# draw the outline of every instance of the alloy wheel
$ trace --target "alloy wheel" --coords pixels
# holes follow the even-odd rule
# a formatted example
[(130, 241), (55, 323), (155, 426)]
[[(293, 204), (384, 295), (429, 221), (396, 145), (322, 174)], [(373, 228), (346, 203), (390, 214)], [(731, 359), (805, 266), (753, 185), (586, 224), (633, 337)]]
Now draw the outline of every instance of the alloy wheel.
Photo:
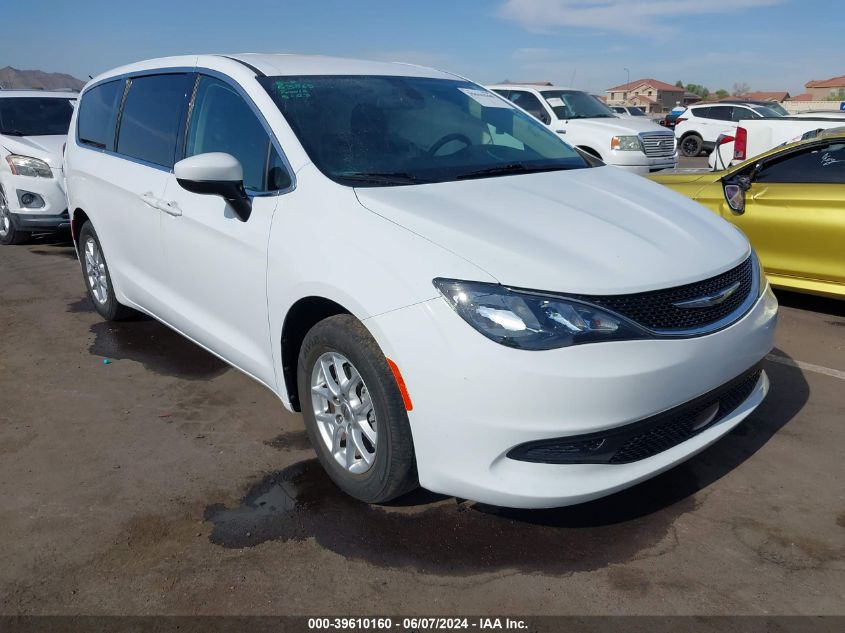
[(321, 438), (336, 462), (347, 471), (353, 474), (363, 474), (370, 470), (375, 462), (378, 439), (375, 409), (368, 389), (356, 367), (344, 356), (336, 352), (326, 352), (319, 357), (311, 372), (311, 390), (313, 411)]
[(108, 299), (108, 279), (106, 271), (105, 262), (95, 239), (90, 236), (86, 239), (84, 246), (85, 270), (91, 292), (95, 300), (101, 305), (107, 303)]
[(11, 230), (11, 218), (6, 199), (2, 192), (0, 192), (0, 238), (5, 238)]

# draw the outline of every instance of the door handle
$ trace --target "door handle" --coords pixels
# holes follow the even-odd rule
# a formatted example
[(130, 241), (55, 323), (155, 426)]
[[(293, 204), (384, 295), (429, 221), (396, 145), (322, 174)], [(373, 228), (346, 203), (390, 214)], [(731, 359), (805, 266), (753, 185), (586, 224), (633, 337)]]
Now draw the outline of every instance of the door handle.
[(147, 192), (140, 195), (141, 200), (149, 206), (160, 210), (159, 199), (154, 196), (151, 192)]
[(177, 217), (182, 215), (182, 211), (178, 204), (174, 201), (169, 202), (161, 201), (159, 208), (166, 213), (172, 216)]

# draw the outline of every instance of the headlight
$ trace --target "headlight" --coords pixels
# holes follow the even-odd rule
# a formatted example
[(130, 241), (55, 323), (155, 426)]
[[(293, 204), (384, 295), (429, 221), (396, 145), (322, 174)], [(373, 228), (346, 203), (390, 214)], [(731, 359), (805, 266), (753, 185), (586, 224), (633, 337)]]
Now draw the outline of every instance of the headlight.
[(16, 155), (9, 155), (6, 158), (12, 173), (16, 175), (47, 178), (53, 178), (52, 171), (47, 163), (39, 159), (31, 157)]
[(641, 147), (640, 138), (637, 136), (614, 136), (611, 140), (611, 149), (625, 151), (641, 151)]
[(567, 299), (512, 290), (500, 285), (438, 278), (432, 281), (455, 311), (468, 323), (486, 337), (505, 346), (528, 350), (546, 350), (593, 342), (649, 338), (650, 334), (624, 318), (607, 312), (589, 304)]

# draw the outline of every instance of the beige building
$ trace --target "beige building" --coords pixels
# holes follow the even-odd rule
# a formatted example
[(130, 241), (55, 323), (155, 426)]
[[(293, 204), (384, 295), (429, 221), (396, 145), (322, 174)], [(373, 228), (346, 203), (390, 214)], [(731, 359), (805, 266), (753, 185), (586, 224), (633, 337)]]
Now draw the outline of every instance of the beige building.
[(823, 80), (813, 80), (806, 83), (807, 93), (811, 95), (812, 100), (824, 100), (831, 97), (835, 97), (845, 92), (845, 76), (841, 76)]
[(669, 111), (679, 103), (683, 105), (685, 98), (685, 89), (654, 79), (641, 79), (611, 88), (606, 91), (608, 105), (621, 105), (638, 106), (648, 113), (660, 113)]

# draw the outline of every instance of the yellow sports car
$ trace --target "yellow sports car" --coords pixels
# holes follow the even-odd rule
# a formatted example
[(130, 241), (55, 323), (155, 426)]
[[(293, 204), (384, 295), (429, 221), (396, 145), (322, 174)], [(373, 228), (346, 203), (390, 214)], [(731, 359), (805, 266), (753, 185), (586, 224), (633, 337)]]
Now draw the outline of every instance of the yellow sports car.
[(845, 127), (822, 131), (815, 137), (778, 147), (724, 171), (676, 171), (658, 172), (648, 177), (703, 204), (742, 230), (758, 253), (771, 284), (776, 287), (845, 299)]

